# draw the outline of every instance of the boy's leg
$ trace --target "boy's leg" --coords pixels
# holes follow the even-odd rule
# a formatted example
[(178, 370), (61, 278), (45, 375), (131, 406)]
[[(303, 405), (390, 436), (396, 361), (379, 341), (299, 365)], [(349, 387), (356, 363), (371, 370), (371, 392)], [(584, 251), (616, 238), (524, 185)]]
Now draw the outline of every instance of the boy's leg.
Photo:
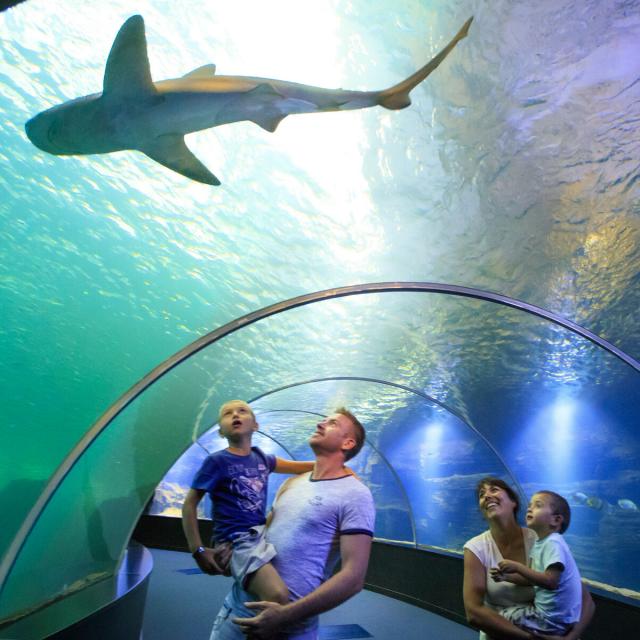
[(245, 583), (246, 590), (261, 601), (268, 601), (286, 604), (289, 602), (289, 590), (271, 563), (267, 563), (260, 567), (258, 570), (247, 576)]

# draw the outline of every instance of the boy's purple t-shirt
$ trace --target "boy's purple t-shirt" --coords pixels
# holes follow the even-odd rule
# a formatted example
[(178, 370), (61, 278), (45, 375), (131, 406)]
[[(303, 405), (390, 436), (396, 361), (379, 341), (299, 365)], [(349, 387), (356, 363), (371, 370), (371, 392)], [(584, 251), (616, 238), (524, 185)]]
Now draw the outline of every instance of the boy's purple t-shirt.
[(216, 542), (230, 540), (233, 534), (247, 531), (250, 527), (265, 524), (268, 475), (275, 469), (276, 459), (274, 455), (266, 454), (257, 447), (252, 447), (251, 453), (245, 456), (236, 455), (224, 450), (208, 455), (192, 482), (192, 488), (208, 492), (212, 502), (213, 537)]

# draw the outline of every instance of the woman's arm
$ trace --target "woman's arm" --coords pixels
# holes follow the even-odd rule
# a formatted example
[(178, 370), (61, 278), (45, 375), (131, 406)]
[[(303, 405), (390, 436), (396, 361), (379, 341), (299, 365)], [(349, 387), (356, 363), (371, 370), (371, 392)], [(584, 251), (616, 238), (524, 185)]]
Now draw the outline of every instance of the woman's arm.
[(478, 558), (470, 550), (464, 549), (464, 566), (463, 597), (465, 610), (468, 622), (475, 628), (484, 631), (495, 640), (513, 640), (520, 639), (531, 640), (535, 636), (517, 627), (484, 604), (484, 600), (486, 592), (486, 570)]

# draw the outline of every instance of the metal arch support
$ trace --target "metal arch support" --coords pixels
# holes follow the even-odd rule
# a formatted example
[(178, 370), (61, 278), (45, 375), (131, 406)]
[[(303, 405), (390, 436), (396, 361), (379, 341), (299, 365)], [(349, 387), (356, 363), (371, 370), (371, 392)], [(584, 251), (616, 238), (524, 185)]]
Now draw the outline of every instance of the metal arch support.
[(331, 377), (319, 378), (288, 384), (257, 396), (250, 401), (255, 402), (261, 398), (286, 389), (312, 383), (337, 380), (369, 382), (389, 386), (403, 390), (416, 395), (438, 406), (455, 417), (475, 434), (493, 453), (507, 471), (520, 492), (522, 497), (526, 497), (525, 493), (508, 466), (500, 454), (484, 435), (474, 426), (467, 421), (459, 412), (433, 397), (423, 392), (401, 384), (374, 378), (355, 376), (333, 376)]
[(514, 308), (551, 321), (587, 339), (616, 356), (640, 373), (640, 363), (612, 344), (573, 322), (534, 305), (492, 292), (461, 286), (436, 283), (414, 282), (384, 282), (345, 286), (299, 296), (269, 306), (236, 319), (203, 336), (164, 361), (152, 370), (111, 405), (107, 410), (90, 428), (69, 453), (53, 474), (21, 525), (0, 564), (0, 593), (26, 539), (53, 494), (80, 457), (110, 422), (147, 388), (182, 362), (216, 341), (256, 322), (284, 311), (325, 300), (369, 293), (406, 292), (439, 293), (488, 301)]
[[(407, 504), (410, 523), (412, 531), (414, 547), (418, 548), (417, 535), (417, 531), (412, 506), (404, 486), (397, 473), (386, 457), (370, 440), (365, 438), (365, 441), (383, 461), (390, 471), (399, 487)], [(335, 378), (327, 378), (296, 383), (271, 390), (260, 395), (250, 401), (251, 402), (278, 392), (286, 388), (308, 384), (320, 381), (337, 380), (346, 379), (337, 377)], [(282, 410), (270, 410), (267, 412), (290, 412), (303, 413), (309, 415), (313, 415), (324, 418), (327, 416), (321, 413), (303, 410), (288, 409)], [(382, 380), (380, 384), (385, 384)]]

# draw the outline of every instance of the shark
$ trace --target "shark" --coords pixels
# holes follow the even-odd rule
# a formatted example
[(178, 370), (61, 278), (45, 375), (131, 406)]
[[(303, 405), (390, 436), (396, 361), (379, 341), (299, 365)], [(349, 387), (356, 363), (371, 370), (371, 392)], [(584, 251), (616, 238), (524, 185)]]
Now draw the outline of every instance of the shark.
[(449, 43), (425, 65), (401, 82), (387, 89), (372, 91), (329, 89), (269, 78), (218, 75), (214, 64), (201, 66), (181, 77), (154, 82), (151, 75), (143, 16), (135, 15), (127, 19), (117, 33), (107, 59), (101, 92), (69, 100), (37, 114), (24, 125), (29, 141), (41, 150), (58, 156), (100, 154), (129, 150), (139, 151), (158, 163), (190, 179), (209, 185), (220, 185), (220, 180), (190, 151), (185, 142), (186, 134), (240, 121), (250, 121), (273, 133), (287, 115), (361, 109), (377, 106), (392, 110), (404, 109), (411, 104), (410, 92), (433, 72), (467, 34), (473, 18), (469, 18)]

